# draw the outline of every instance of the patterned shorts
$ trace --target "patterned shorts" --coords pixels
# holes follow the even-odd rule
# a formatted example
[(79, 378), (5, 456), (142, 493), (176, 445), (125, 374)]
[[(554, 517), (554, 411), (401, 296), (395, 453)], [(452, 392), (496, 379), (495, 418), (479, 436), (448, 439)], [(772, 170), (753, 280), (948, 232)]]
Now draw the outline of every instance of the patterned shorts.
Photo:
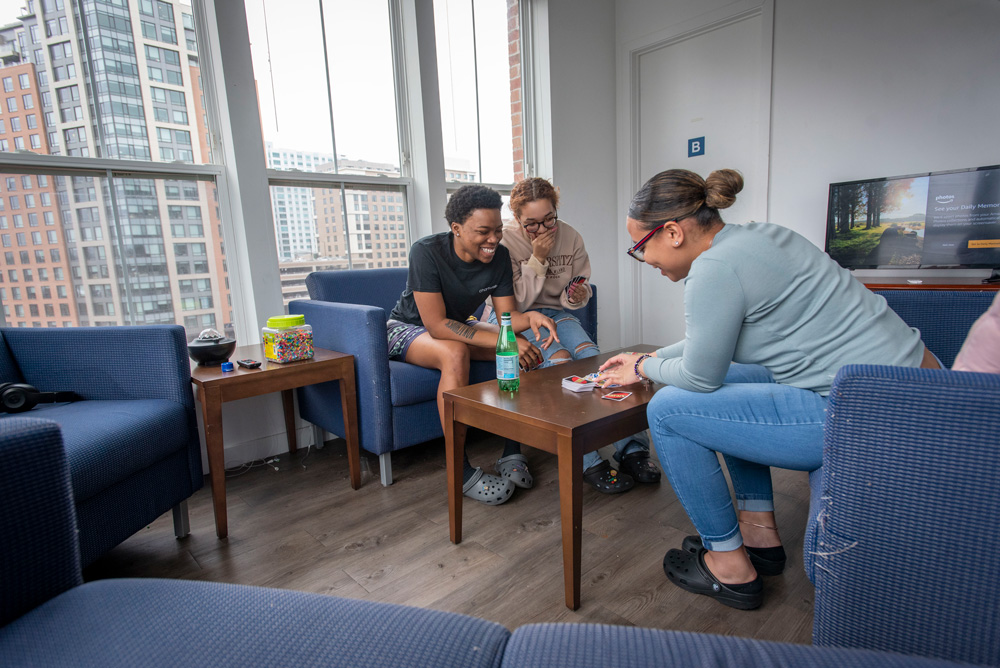
[(387, 322), (387, 334), (389, 358), (398, 361), (405, 361), (406, 354), (411, 343), (419, 336), (427, 331), (425, 327), (417, 325), (413, 325), (390, 319)]

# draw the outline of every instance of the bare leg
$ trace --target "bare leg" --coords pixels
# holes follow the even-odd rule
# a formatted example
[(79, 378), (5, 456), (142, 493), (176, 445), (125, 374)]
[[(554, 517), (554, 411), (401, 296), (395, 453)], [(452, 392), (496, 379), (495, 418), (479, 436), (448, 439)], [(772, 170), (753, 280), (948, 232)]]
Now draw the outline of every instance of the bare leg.
[(721, 582), (725, 584), (741, 584), (753, 581), (757, 576), (756, 571), (750, 562), (745, 547), (741, 546), (735, 550), (726, 552), (714, 551), (707, 551), (705, 555), (705, 562), (712, 574)]
[(750, 547), (760, 548), (775, 547), (781, 546), (782, 544), (777, 528), (776, 521), (773, 511), (767, 512), (739, 511), (740, 529), (745, 544)]
[[(735, 550), (726, 552), (710, 551), (706, 553), (705, 561), (712, 573), (722, 582), (728, 584), (740, 584), (752, 581), (758, 575), (750, 562), (746, 549), (742, 546)], [(776, 547), (782, 545), (777, 529), (773, 512), (739, 511), (740, 529), (745, 544), (751, 547)]]
[(444, 430), (444, 411), (443, 392), (468, 385), (470, 354), (470, 346), (461, 342), (435, 339), (428, 333), (423, 333), (412, 341), (406, 355), (406, 361), (426, 368), (438, 369), (441, 373), (437, 394), (437, 405), (442, 426)]

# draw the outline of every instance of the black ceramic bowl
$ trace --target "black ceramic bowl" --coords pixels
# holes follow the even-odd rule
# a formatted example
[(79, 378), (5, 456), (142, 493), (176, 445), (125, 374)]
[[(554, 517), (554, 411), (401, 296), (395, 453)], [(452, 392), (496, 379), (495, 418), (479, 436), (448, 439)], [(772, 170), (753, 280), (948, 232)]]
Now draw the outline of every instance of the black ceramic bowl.
[(215, 366), (227, 361), (233, 353), (236, 347), (236, 340), (228, 338), (220, 339), (195, 339), (188, 344), (188, 350), (190, 358), (203, 366)]

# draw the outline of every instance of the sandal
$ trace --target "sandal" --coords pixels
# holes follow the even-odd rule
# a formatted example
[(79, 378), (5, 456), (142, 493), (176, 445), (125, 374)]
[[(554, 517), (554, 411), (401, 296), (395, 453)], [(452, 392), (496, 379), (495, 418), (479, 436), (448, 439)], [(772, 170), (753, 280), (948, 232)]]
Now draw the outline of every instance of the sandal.
[(686, 591), (711, 597), (723, 604), (737, 609), (748, 610), (760, 607), (763, 601), (763, 583), (759, 573), (751, 583), (736, 585), (728, 585), (720, 582), (711, 572), (703, 560), (707, 550), (703, 548), (694, 553), (678, 549), (670, 549), (664, 557), (663, 566), (665, 573), (670, 581)]
[[(751, 563), (759, 574), (763, 576), (776, 576), (782, 573), (786, 563), (786, 557), (783, 546), (768, 548), (755, 548), (744, 545)], [(682, 549), (693, 554), (703, 548), (703, 543), (699, 535), (686, 536), (682, 544)], [(770, 558), (776, 554), (769, 551), (780, 550), (780, 558)]]
[(625, 455), (619, 459), (617, 454), (614, 456), (619, 463), (620, 470), (629, 475), (637, 482), (642, 483), (658, 483), (661, 478), (661, 472), (656, 465), (650, 459), (648, 450), (637, 450)]
[(533, 485), (533, 478), (528, 469), (526, 457), (522, 454), (512, 454), (497, 461), (495, 467), (500, 476), (513, 482), (514, 486), (529, 490)]
[(488, 474), (484, 474), (481, 468), (477, 467), (471, 478), (463, 486), (463, 495), (489, 505), (500, 505), (510, 499), (515, 488), (513, 482), (507, 479)]
[(634, 485), (634, 479), (629, 475), (612, 469), (609, 461), (604, 460), (586, 470), (583, 475), (583, 480), (602, 493), (611, 494), (621, 493), (630, 490)]

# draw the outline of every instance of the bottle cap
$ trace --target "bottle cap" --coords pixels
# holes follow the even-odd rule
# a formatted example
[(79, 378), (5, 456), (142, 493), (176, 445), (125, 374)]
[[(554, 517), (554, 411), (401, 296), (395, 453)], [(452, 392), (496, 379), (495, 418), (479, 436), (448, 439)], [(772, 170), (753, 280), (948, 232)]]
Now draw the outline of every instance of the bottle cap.
[(296, 315), (275, 316), (268, 318), (266, 326), (270, 328), (274, 328), (278, 329), (304, 325), (305, 323), (305, 315), (300, 314)]
[(229, 372), (234, 370), (234, 365), (232, 362), (226, 361), (228, 362), (223, 362), (221, 365), (221, 370), (224, 372)]

